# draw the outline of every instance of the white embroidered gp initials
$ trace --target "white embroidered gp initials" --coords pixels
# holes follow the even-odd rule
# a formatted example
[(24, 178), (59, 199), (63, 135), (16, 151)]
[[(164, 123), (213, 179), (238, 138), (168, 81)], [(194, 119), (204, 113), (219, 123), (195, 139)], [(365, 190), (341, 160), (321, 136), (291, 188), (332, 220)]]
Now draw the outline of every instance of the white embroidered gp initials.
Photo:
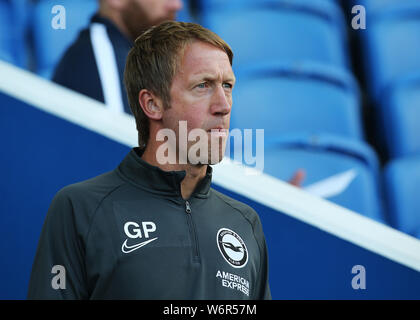
[(157, 237), (150, 239), (149, 240), (150, 234), (156, 231), (156, 227), (155, 223), (150, 221), (141, 223), (141, 227), (138, 223), (129, 221), (124, 224), (124, 231), (127, 237), (131, 239), (142, 238), (148, 239), (139, 243), (131, 245), (127, 245), (128, 239), (125, 240), (122, 246), (122, 253), (129, 253), (134, 251), (150, 243), (159, 238)]

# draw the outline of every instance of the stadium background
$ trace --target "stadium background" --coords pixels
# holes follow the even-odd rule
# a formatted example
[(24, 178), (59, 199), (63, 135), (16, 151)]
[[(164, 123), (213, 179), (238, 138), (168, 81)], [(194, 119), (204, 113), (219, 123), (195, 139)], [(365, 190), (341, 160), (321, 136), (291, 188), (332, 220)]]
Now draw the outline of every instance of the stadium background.
[[(264, 172), (281, 180), (288, 180), (297, 169), (304, 168), (306, 172), (303, 189), (332, 177), (337, 178), (328, 183), (329, 190), (324, 198), (379, 223), (401, 231), (413, 237), (420, 238), (420, 203), (418, 193), (420, 178), (420, 0), (372, 0), (346, 1), (330, 0), (200, 0), (185, 2), (177, 20), (198, 22), (216, 32), (231, 45), (235, 54), (234, 69), (238, 82), (235, 92), (231, 128), (263, 128), (265, 132), (265, 153)], [(79, 129), (73, 124), (38, 111), (28, 103), (2, 92), (0, 102), (2, 151), (1, 214), (3, 280), (0, 289), (0, 298), (24, 298), (31, 264), (45, 213), (54, 194), (63, 186), (112, 169), (127, 151), (127, 147)], [(284, 251), (281, 245), (270, 253), (272, 269), (280, 268), (287, 259), (291, 270), (296, 262), (319, 260), (325, 263), (308, 270), (300, 269), (301, 285), (281, 277), (282, 271), (270, 275), (275, 284), (273, 298), (419, 298), (419, 276), (417, 271), (405, 270), (399, 265), (388, 261), (379, 273), (385, 278), (389, 273), (401, 275), (395, 279), (404, 285), (390, 284), (396, 295), (381, 291), (383, 285), (380, 280), (371, 295), (358, 296), (354, 290), (310, 279), (313, 274), (334, 274), (343, 277), (337, 270), (336, 251), (348, 252), (365, 257), (371, 255), (352, 244), (341, 242), (330, 244), (329, 235), (288, 217), (271, 214), (271, 208), (224, 188), (225, 192), (252, 204), (261, 215), (267, 238), (288, 243), (291, 239), (284, 235), (278, 238), (279, 229), (292, 230), (300, 240), (299, 247)], [(0, 60), (48, 80), (63, 52), (89, 20), (97, 8), (96, 0), (33, 1), (25, 0), (0, 0)], [(51, 9), (56, 3), (66, 8), (66, 30), (54, 30), (51, 26)], [(351, 24), (360, 11), (351, 13), (354, 5), (363, 5), (366, 11), (366, 29), (354, 29)], [(317, 258), (308, 255), (305, 250), (315, 238), (318, 242)], [(350, 269), (354, 263), (343, 258), (338, 262)], [(374, 256), (367, 259), (381, 265), (383, 258)], [(38, 193), (35, 199), (26, 200), (34, 191)], [(322, 250), (331, 246), (335, 249), (328, 254)], [(273, 257), (282, 249), (282, 258)], [(18, 239), (19, 244), (14, 247), (12, 239)], [(323, 289), (315, 293), (315, 288), (323, 285)], [(6, 75), (0, 73), (3, 83)]]

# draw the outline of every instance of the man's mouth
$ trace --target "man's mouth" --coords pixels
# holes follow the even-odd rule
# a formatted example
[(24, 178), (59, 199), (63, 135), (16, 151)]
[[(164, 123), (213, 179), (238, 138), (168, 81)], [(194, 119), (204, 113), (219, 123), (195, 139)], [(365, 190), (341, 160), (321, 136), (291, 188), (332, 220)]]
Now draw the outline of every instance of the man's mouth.
[(206, 131), (211, 134), (212, 137), (223, 137), (223, 138), (228, 136), (228, 129), (226, 129), (219, 127), (215, 127), (210, 129)]

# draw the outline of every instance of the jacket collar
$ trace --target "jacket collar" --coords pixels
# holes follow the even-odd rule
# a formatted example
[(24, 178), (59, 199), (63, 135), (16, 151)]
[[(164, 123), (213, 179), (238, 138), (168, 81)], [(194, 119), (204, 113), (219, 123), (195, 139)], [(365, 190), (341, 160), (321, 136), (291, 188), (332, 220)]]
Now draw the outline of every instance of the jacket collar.
[[(123, 177), (131, 183), (147, 191), (161, 195), (181, 197), (181, 182), (187, 173), (184, 171), (164, 171), (158, 167), (152, 165), (141, 159), (144, 150), (137, 147), (131, 150), (118, 167), (117, 170)], [(191, 197), (204, 198), (208, 197), (211, 185), (212, 169), (210, 165), (208, 165), (206, 175), (198, 184)]]
[(107, 32), (113, 35), (112, 39), (119, 42), (123, 43), (129, 47), (130, 49), (133, 44), (133, 41), (128, 38), (127, 36), (122, 33), (112, 21), (105, 17), (101, 16), (97, 13), (91, 17), (90, 23), (99, 23), (103, 24), (107, 28)]

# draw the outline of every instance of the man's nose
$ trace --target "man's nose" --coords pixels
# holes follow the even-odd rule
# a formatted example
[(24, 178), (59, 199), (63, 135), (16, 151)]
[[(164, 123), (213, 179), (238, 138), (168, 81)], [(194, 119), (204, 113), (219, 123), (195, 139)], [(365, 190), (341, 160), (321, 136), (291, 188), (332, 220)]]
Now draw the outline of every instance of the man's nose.
[(231, 109), (232, 98), (231, 98), (230, 94), (226, 93), (223, 87), (222, 86), (218, 86), (214, 92), (212, 97), (211, 106), (211, 110), (212, 114), (216, 114), (225, 115), (230, 113)]

